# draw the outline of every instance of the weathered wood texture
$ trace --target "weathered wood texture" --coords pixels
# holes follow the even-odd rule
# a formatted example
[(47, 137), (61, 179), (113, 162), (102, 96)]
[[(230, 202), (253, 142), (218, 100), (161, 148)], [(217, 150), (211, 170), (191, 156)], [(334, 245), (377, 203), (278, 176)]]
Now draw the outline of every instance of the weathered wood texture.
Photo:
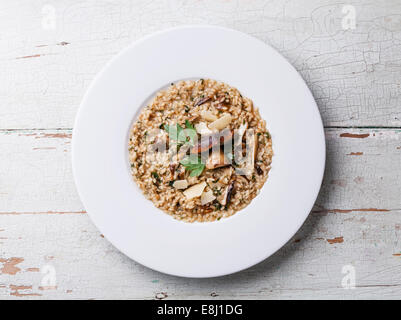
[[(10, 1), (0, 3), (0, 299), (41, 298), (128, 298), (132, 299), (249, 298), (261, 299), (282, 298), (401, 298), (401, 182), (401, 2), (396, 0), (378, 1), (348, 1), (356, 10), (357, 27), (353, 30), (342, 30), (343, 4), (333, 0), (249, 1), (194, 1)], [(237, 274), (216, 279), (183, 279), (164, 275), (145, 268), (122, 255), (102, 237), (88, 218), (76, 192), (71, 171), (71, 136), (74, 118), (82, 96), (95, 75), (113, 55), (133, 41), (151, 32), (174, 26), (191, 23), (214, 24), (231, 27), (256, 36), (279, 50), (302, 74), (316, 98), (326, 127), (327, 167), (322, 189), (313, 211), (302, 228), (287, 245), (268, 260), (250, 269)], [(342, 268), (347, 265), (355, 266), (357, 288), (348, 290), (342, 288)], [(54, 270), (56, 283), (45, 282)]]
[[(33, 298), (159, 298), (166, 296), (173, 298), (343, 298), (395, 298), (401, 295), (401, 276), (399, 276), (401, 244), (401, 200), (399, 196), (400, 180), (401, 130), (353, 129), (326, 129), (327, 145), (327, 168), (323, 187), (314, 209), (304, 226), (288, 244), (271, 258), (257, 266), (238, 274), (217, 279), (202, 280), (184, 279), (163, 275), (145, 268), (123, 256), (100, 235), (87, 216), (74, 189), (70, 160), (70, 130), (45, 131), (29, 130), (6, 131), (0, 134), (0, 180), (6, 182), (1, 184), (0, 197), (0, 243), (1, 247), (0, 294), (2, 298), (28, 297)], [(341, 287), (342, 267), (349, 264), (356, 267), (356, 289), (346, 290)], [(55, 267), (57, 286), (43, 291), (41, 268), (48, 265)]]
[[(26, 1), (3, 1), (0, 13), (1, 47), (0, 72), (0, 128), (72, 128), (74, 116), (85, 90), (94, 76), (110, 58), (133, 41), (152, 32), (174, 26), (193, 23), (222, 25), (246, 32), (270, 44), (281, 52), (301, 73), (313, 92), (318, 103), (326, 125), (346, 126), (351, 125), (397, 126), (401, 124), (400, 96), (401, 50), (401, 2), (396, 0), (369, 1), (346, 1), (355, 6), (357, 26), (355, 30), (342, 30), (343, 4), (333, 0), (251, 1), (227, 1), (223, 0), (185, 1)], [(55, 27), (47, 21), (53, 17), (49, 4), (54, 10)]]

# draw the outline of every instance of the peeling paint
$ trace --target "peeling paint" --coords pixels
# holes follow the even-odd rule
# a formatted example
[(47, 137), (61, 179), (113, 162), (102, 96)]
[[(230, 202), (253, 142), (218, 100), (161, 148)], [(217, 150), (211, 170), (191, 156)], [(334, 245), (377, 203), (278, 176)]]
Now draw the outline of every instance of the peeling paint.
[(40, 54), (35, 54), (33, 55), (24, 56), (20, 57), (16, 57), (16, 59), (23, 59), (30, 58), (34, 58), (39, 57), (44, 55)]
[(364, 134), (360, 134), (346, 133), (342, 133), (341, 135), (340, 133), (340, 137), (349, 138), (365, 138), (369, 137), (370, 134), (368, 133)]
[(332, 239), (326, 239), (328, 243), (332, 244), (337, 243), (343, 243), (344, 240), (342, 236), (338, 237), (336, 237)]
[(19, 257), (11, 257), (13, 258), (8, 258), (6, 259), (0, 258), (0, 263), (4, 264), (2, 265), (4, 266), (0, 269), (0, 273), (3, 274), (15, 275), (17, 273), (22, 270), (20, 268), (16, 267), (16, 265), (24, 261), (24, 259)]
[(57, 148), (55, 147), (36, 147), (31, 150), (54, 150)]
[(66, 138), (70, 139), (72, 138), (72, 134), (70, 133), (41, 133), (40, 136), (35, 137), (36, 139), (41, 138)]
[(43, 291), (44, 290), (57, 290), (57, 286), (39, 286), (38, 289)]
[(9, 286), (12, 291), (10, 293), (11, 296), (23, 297), (26, 296), (41, 296), (41, 294), (35, 293), (22, 293), (18, 291), (21, 290), (32, 290), (32, 286), (30, 285), (12, 285), (12, 284)]

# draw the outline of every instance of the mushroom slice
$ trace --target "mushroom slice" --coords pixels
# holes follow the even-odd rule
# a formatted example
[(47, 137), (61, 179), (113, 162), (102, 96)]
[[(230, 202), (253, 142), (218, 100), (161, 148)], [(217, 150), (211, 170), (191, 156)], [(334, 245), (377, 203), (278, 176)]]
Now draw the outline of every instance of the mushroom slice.
[(217, 116), (215, 116), (212, 112), (208, 111), (201, 111), (201, 117), (206, 120), (209, 121), (214, 121), (218, 119)]
[(210, 190), (206, 192), (204, 192), (202, 193), (201, 198), (201, 205), (204, 205), (215, 200), (217, 198), (212, 194), (214, 193)]
[(209, 123), (209, 128), (212, 130), (221, 130), (225, 128), (231, 123), (232, 117), (228, 112), (221, 117), (210, 124)]
[(188, 187), (188, 183), (187, 180), (183, 179), (185, 180), (177, 180), (173, 183), (173, 187), (176, 189), (186, 189)]
[(202, 153), (207, 151), (216, 145), (224, 144), (228, 142), (232, 139), (233, 134), (232, 133), (229, 129), (226, 129), (221, 132), (217, 132), (210, 135), (208, 135), (201, 137), (201, 141), (196, 144), (191, 150), (190, 152), (193, 154), (198, 153)]
[(226, 166), (230, 164), (227, 160), (224, 154), (221, 150), (217, 150), (212, 152), (206, 162), (206, 169), (208, 169), (210, 170)]
[(254, 132), (253, 131), (253, 136), (250, 137), (251, 141), (250, 139), (249, 147), (249, 151), (252, 156), (252, 164), (253, 166), (257, 155), (258, 143), (258, 137), (256, 133)]
[(206, 186), (206, 182), (203, 182), (199, 183), (190, 187), (183, 192), (183, 193), (186, 197), (188, 201), (189, 200), (193, 198), (201, 196), (201, 195), (203, 191)]
[(206, 97), (199, 99), (194, 105), (195, 107), (203, 104), (207, 102), (212, 98), (210, 97)]
[[(258, 139), (257, 134), (253, 131), (255, 130), (247, 130), (246, 135), (246, 154), (242, 161), (240, 166), (236, 168), (237, 170), (237, 174), (249, 176), (253, 173), (254, 169), (255, 160), (257, 155), (258, 143)], [(242, 150), (236, 150), (236, 158), (237, 160), (238, 152)]]
[(231, 181), (230, 183), (225, 189), (221, 196), (220, 195), (217, 199), (221, 205), (225, 206), (228, 205), (231, 199), (232, 194), (234, 187), (234, 181)]

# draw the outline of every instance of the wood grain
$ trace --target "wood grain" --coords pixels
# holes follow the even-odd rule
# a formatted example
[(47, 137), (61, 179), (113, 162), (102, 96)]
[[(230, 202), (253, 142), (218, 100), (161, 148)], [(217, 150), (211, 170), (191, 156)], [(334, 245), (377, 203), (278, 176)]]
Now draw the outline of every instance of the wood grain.
[[(0, 27), (2, 31), (2, 40), (0, 44), (0, 101), (4, 107), (0, 109), (0, 128), (72, 128), (74, 117), (83, 95), (90, 82), (112, 56), (137, 39), (155, 31), (184, 24), (213, 24), (230, 27), (250, 34), (272, 45), (292, 63), (305, 79), (316, 98), (326, 126), (401, 126), (401, 85), (400, 81), (401, 63), (401, 3), (396, 0), (369, 1), (347, 1), (356, 8), (357, 29), (342, 30), (343, 4), (333, 0), (247, 1), (208, 0), (204, 1), (132, 1), (60, 1), (34, 2), (24, 0), (0, 10)], [(54, 9), (55, 29), (43, 28), (48, 16), (43, 13), (46, 4)]]
[[(51, 298), (96, 299), (108, 298), (149, 299), (231, 299), (352, 298), (396, 299), (401, 297), (401, 220), (401, 161), (401, 2), (397, 0), (363, 1), (351, 0), (345, 4), (354, 6), (356, 15), (356, 29), (344, 30), (342, 24), (344, 3), (332, 0), (248, 1), (229, 0), (115, 1), (92, 1), (52, 0), (31, 2), (27, 0), (16, 1), (6, 0), (0, 6), (0, 150), (0, 299), (36, 299)], [(74, 118), (82, 98), (91, 81), (110, 58), (132, 42), (152, 32), (185, 24), (210, 24), (230, 27), (250, 34), (273, 46), (291, 62), (307, 82), (318, 104), (326, 129), (327, 155), (326, 171), (321, 191), (314, 207), (303, 227), (285, 246), (269, 259), (241, 273), (215, 279), (185, 279), (164, 275), (145, 268), (121, 254), (96, 229), (88, 217), (75, 189), (71, 167), (71, 137)], [(347, 290), (342, 288), (343, 266), (355, 266), (356, 288)], [(55, 273), (55, 283), (45, 281), (52, 269)]]
[[(401, 280), (399, 275), (401, 245), (400, 241), (401, 223), (398, 218), (401, 213), (401, 200), (393, 190), (400, 187), (401, 130), (357, 129), (326, 129), (327, 151), (327, 167), (322, 189), (315, 207), (303, 227), (286, 246), (268, 260), (250, 269), (235, 275), (214, 279), (194, 280), (167, 276), (150, 270), (130, 260), (109, 244), (90, 221), (84, 210), (74, 189), (70, 161), (70, 130), (64, 130), (14, 130), (0, 132), (0, 147), (1, 163), (0, 180), (9, 182), (1, 185), (0, 240), (2, 251), (0, 257), (0, 298), (118, 298), (145, 299), (177, 298), (181, 299), (198, 298), (218, 299), (223, 298), (253, 298), (257, 299), (290, 298), (397, 298), (400, 288)], [(353, 265), (356, 269), (356, 289), (346, 290), (341, 287), (343, 265)], [(57, 282), (55, 287), (43, 289), (41, 268), (48, 265), (55, 267)], [(362, 134), (365, 138), (354, 138)], [(364, 154), (351, 155), (360, 152)]]

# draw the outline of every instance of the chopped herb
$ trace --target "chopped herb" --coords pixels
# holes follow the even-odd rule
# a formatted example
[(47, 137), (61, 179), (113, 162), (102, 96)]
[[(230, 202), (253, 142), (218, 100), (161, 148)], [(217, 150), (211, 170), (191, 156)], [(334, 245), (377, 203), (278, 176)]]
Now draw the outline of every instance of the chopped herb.
[(172, 181), (168, 181), (170, 182), (168, 183), (170, 187), (173, 187), (173, 185), (175, 181), (176, 180), (170, 180)]
[(262, 134), (259, 132), (258, 131), (257, 136), (260, 136)]
[(193, 177), (201, 175), (205, 167), (205, 165), (206, 164), (202, 163), (200, 156), (196, 161), (192, 161), (190, 160), (194, 160), (189, 157), (187, 157), (180, 161), (180, 162), (185, 168), (186, 170), (190, 172), (190, 176)]
[(131, 166), (131, 168), (134, 168), (135, 166), (136, 165), (132, 163)]
[(185, 120), (185, 124), (186, 128), (193, 129), (195, 129), (193, 125), (187, 120)]
[(165, 125), (163, 122), (159, 127), (161, 129), (163, 129)]
[(189, 112), (189, 108), (186, 104), (184, 107), (185, 107), (185, 112), (188, 113)]
[(269, 132), (266, 132), (264, 133), (267, 139), (271, 139), (269, 138), (271, 137)]
[(222, 206), (219, 202), (215, 202), (217, 203), (214, 203), (215, 209), (215, 211), (220, 210), (221, 210)]
[(204, 79), (201, 78), (200, 81), (203, 86), (204, 83)]
[(164, 129), (168, 132), (169, 136), (170, 139), (173, 140), (178, 141), (185, 142), (186, 139), (182, 140), (180, 140), (180, 135), (183, 130), (183, 129), (179, 124), (173, 125), (164, 124)]
[(151, 172), (152, 177), (156, 179), (155, 180), (159, 183), (161, 182), (161, 180), (157, 172)]

